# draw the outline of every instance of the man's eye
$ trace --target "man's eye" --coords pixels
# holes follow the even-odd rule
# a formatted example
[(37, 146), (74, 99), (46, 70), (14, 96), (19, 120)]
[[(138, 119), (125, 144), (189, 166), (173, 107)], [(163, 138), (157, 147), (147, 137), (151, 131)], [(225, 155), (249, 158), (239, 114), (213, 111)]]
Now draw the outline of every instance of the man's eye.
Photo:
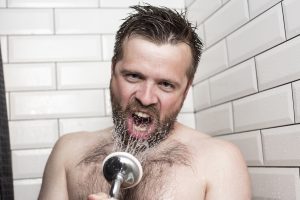
[(170, 91), (171, 91), (175, 88), (174, 85), (168, 82), (161, 82), (160, 84), (163, 90)]
[(126, 80), (128, 80), (130, 82), (135, 82), (139, 80), (140, 78), (141, 77), (137, 74), (126, 74), (125, 76)]

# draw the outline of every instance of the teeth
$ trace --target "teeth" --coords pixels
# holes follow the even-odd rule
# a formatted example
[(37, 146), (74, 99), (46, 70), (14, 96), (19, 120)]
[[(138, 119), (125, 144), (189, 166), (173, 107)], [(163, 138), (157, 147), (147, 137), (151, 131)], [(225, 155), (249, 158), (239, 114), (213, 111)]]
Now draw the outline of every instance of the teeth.
[(148, 114), (140, 112), (135, 112), (135, 116), (136, 115), (140, 117), (146, 118), (150, 117)]
[(146, 131), (147, 129), (147, 127), (145, 126), (138, 126), (134, 125), (134, 129), (137, 131)]

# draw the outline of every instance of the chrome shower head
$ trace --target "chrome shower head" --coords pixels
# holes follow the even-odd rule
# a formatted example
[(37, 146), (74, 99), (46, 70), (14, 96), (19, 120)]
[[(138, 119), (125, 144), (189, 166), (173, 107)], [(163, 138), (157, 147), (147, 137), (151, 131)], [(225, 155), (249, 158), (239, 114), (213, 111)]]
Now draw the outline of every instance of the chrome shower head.
[(128, 153), (124, 152), (115, 152), (110, 154), (104, 159), (103, 164), (103, 172), (104, 176), (109, 183), (111, 184), (110, 195), (113, 198), (118, 199), (120, 195), (120, 190), (121, 188), (125, 189), (133, 187), (137, 185), (140, 181), (142, 177), (143, 173), (142, 167), (139, 161), (132, 155)]

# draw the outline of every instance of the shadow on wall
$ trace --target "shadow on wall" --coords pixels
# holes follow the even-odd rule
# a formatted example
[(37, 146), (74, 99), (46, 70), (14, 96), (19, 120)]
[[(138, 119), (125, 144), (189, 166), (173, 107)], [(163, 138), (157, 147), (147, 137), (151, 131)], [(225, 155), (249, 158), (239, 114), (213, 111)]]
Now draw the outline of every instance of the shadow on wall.
[(1, 51), (1, 47), (0, 50), (0, 200), (14, 200), (12, 171), (11, 156), (10, 146), (9, 135), (8, 121), (7, 114), (6, 100), (5, 89), (4, 80), (3, 69)]

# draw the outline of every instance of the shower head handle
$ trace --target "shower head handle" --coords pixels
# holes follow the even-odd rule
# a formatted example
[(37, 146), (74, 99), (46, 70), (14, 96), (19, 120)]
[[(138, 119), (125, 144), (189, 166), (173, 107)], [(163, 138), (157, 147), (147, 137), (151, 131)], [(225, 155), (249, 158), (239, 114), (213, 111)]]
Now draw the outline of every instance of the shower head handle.
[(143, 173), (142, 167), (140, 163), (137, 158), (130, 154), (125, 152), (113, 152), (106, 157), (103, 162), (103, 174), (106, 179), (111, 185), (110, 196), (117, 199), (119, 198), (121, 188), (125, 189), (133, 187), (137, 185), (140, 181), (142, 177)]

